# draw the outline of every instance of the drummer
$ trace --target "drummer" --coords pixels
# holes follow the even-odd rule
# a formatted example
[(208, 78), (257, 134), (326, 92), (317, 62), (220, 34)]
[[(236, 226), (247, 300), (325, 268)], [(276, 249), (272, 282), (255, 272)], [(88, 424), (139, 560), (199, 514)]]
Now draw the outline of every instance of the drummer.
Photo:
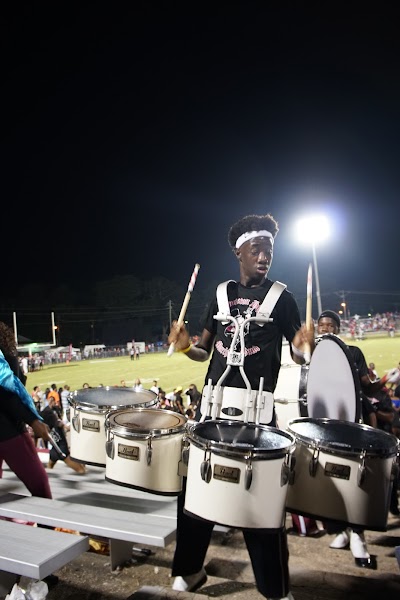
[[(377, 569), (376, 558), (369, 554), (365, 540), (364, 531), (360, 528), (347, 528), (343, 525), (333, 524), (325, 521), (324, 525), (328, 532), (337, 534), (331, 543), (329, 548), (338, 549), (343, 549), (349, 547), (354, 557), (356, 566), (372, 569)], [(379, 380), (372, 382), (369, 376), (369, 370), (363, 352), (357, 346), (347, 345), (359, 378), (361, 389), (362, 411), (363, 421), (371, 426), (376, 427), (377, 423), (374, 409), (368, 398), (379, 390), (383, 388), (387, 380), (391, 376), (391, 371)], [(317, 335), (332, 334), (339, 335), (341, 322), (338, 314), (331, 310), (325, 310), (319, 315), (317, 323)], [(315, 341), (311, 342), (311, 354), (315, 348)]]
[[(256, 315), (273, 282), (267, 278), (272, 262), (275, 238), (278, 232), (278, 224), (271, 214), (245, 216), (229, 229), (228, 241), (238, 261), (240, 278), (228, 286), (229, 306), (235, 311), (236, 320)], [(304, 364), (303, 339), (310, 335), (303, 325), (303, 335), (299, 333), (301, 325), (298, 307), (293, 295), (284, 289), (271, 313), (272, 322), (263, 326), (250, 322), (244, 333), (245, 349), (244, 370), (253, 390), (258, 390), (261, 377), (264, 377), (264, 391), (273, 393), (278, 379), (283, 335), (289, 341), (293, 360), (298, 364)], [(288, 549), (286, 531), (284, 527), (279, 530), (252, 529), (242, 530), (251, 560), (258, 591), (266, 598), (280, 600), (294, 600), (289, 588)], [(194, 591), (206, 582), (207, 574), (203, 566), (214, 525), (207, 521), (191, 517), (183, 512), (185, 493), (186, 478), (184, 478), (183, 492), (178, 498), (177, 542), (173, 561), (172, 574), (175, 578), (173, 585), (174, 591)], [(209, 307), (203, 330), (198, 343), (193, 346), (189, 340), (189, 334), (183, 323), (173, 322), (168, 342), (193, 361), (205, 362), (212, 355), (205, 381), (215, 385), (227, 368), (227, 354), (232, 342), (232, 335), (227, 326), (213, 318), (219, 312), (216, 295)], [(238, 369), (232, 368), (224, 385), (242, 390), (244, 398), (245, 383)], [(272, 408), (272, 418), (268, 425), (276, 426), (275, 412)]]

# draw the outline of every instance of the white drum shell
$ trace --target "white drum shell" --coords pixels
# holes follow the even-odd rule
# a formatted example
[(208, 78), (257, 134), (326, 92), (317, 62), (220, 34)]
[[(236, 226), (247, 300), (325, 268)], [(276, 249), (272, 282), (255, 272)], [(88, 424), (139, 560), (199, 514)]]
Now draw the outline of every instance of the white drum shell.
[[(226, 422), (217, 420), (204, 423), (205, 434), (200, 424), (189, 430), (190, 448), (187, 476), (187, 483), (184, 510), (187, 514), (229, 527), (265, 529), (278, 529), (283, 526), (285, 518), (285, 501), (287, 496), (290, 455), (294, 447), (294, 438), (290, 434), (281, 432), (275, 428), (261, 426), (263, 438), (261, 445), (255, 447), (251, 458), (252, 474), (250, 486), (246, 490), (246, 464), (250, 450), (239, 446), (251, 438), (253, 430), (251, 425), (242, 424), (243, 429), (248, 427), (249, 435), (246, 440), (246, 428), (242, 439), (235, 433), (240, 431), (232, 426), (238, 422)], [(211, 477), (208, 483), (201, 477), (201, 468), (206, 454), (210, 464)], [(214, 436), (216, 431), (220, 432), (222, 443), (212, 447), (213, 443), (199, 436), (199, 430), (204, 435)], [(229, 442), (229, 434), (238, 441), (234, 444)], [(211, 426), (216, 428), (210, 431)]]
[[(313, 454), (313, 449), (299, 439), (291, 429), (289, 423), (289, 430), (296, 438), (294, 455), (295, 459), (294, 480), (288, 487), (286, 506), (287, 511), (323, 520), (342, 521), (354, 526), (359, 526), (370, 530), (385, 531), (387, 527), (387, 520), (391, 491), (391, 475), (396, 457), (365, 456), (365, 476), (362, 484), (358, 485), (358, 475), (360, 462), (360, 452), (354, 452), (352, 456), (329, 452), (320, 448), (315, 476), (311, 476), (309, 467)], [(326, 474), (327, 462), (328, 466), (327, 471), (332, 472), (332, 464), (341, 472), (349, 473), (349, 478), (333, 477)]]
[[(114, 434), (113, 444), (114, 448), (114, 460), (106, 455), (106, 480), (116, 484), (163, 495), (178, 495), (182, 489), (182, 478), (178, 473), (178, 464), (181, 459), (183, 432), (182, 433), (166, 435), (152, 440), (152, 457), (150, 466), (146, 461), (147, 440), (129, 440)], [(139, 460), (133, 460), (126, 456), (122, 450), (126, 447), (138, 449)]]
[(82, 411), (79, 407), (75, 407), (74, 414), (79, 420), (79, 433), (71, 423), (70, 434), (71, 459), (91, 465), (105, 467), (106, 461), (105, 443), (106, 439), (105, 430), (105, 415), (97, 412)]
[(99, 389), (95, 388), (77, 390), (70, 395), (69, 402), (71, 406), (70, 449), (71, 458), (79, 462), (95, 466), (106, 467), (106, 453), (105, 444), (106, 440), (105, 423), (107, 415), (112, 409), (154, 406), (157, 402), (157, 395), (149, 389), (139, 393), (130, 389), (115, 387), (116, 388), (107, 387)]
[[(179, 464), (182, 458), (183, 437), (186, 430), (187, 418), (172, 411), (157, 409), (135, 408), (112, 411), (107, 415), (105, 424), (107, 441), (106, 462), (106, 480), (116, 484), (161, 495), (179, 495), (182, 490), (182, 477), (179, 472)], [(151, 456), (148, 462), (148, 451), (151, 447)]]
[(249, 490), (244, 489), (244, 480), (245, 462), (212, 454), (211, 461), (213, 472), (215, 464), (240, 469), (240, 483), (234, 483), (218, 480), (213, 477), (209, 483), (204, 482), (200, 474), (200, 467), (204, 457), (204, 451), (191, 445), (189, 457), (187, 487), (184, 511), (199, 517), (228, 527), (249, 528), (264, 528), (273, 529), (283, 527), (285, 515), (285, 503), (288, 485), (281, 486), (281, 475), (284, 458), (268, 460), (257, 460), (253, 462), (253, 473), (252, 482)]

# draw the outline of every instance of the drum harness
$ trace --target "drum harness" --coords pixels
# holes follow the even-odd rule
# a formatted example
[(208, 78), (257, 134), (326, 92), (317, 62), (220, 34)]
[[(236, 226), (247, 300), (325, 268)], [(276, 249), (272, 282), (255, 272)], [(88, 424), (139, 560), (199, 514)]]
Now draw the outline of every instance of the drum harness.
[[(252, 390), (244, 369), (245, 353), (245, 345), (244, 338), (246, 326), (251, 322), (255, 322), (258, 326), (263, 327), (265, 323), (274, 321), (269, 316), (287, 285), (279, 282), (274, 282), (260, 306), (256, 316), (246, 318), (241, 322), (235, 317), (230, 314), (227, 290), (229, 283), (235, 283), (232, 279), (220, 284), (217, 289), (218, 312), (213, 318), (225, 325), (231, 322), (234, 326), (234, 332), (227, 357), (227, 367), (215, 385), (209, 380), (203, 392), (206, 408), (199, 422), (203, 421), (208, 417), (214, 419), (219, 418), (222, 406), (223, 392), (223, 383), (233, 366), (238, 368), (246, 387), (244, 407), (244, 422), (248, 424), (250, 411), (254, 410), (255, 424), (260, 424), (260, 410), (265, 407), (266, 398), (273, 400), (272, 393), (263, 391), (264, 377), (260, 378), (258, 391)], [(238, 341), (241, 349), (237, 350)]]
[[(251, 385), (244, 370), (245, 352), (245, 344), (244, 339), (246, 326), (251, 322), (255, 322), (261, 328), (266, 323), (274, 321), (270, 315), (281, 295), (287, 286), (277, 281), (273, 283), (259, 308), (256, 316), (248, 317), (241, 321), (230, 314), (227, 289), (230, 283), (235, 283), (234, 279), (219, 283), (217, 290), (218, 313), (213, 318), (224, 325), (230, 323), (234, 324), (234, 333), (227, 356), (227, 365), (225, 370), (214, 387), (210, 378), (203, 391), (203, 398), (206, 407), (199, 422), (203, 422), (208, 418), (215, 420), (219, 418), (223, 399), (223, 383), (232, 367), (237, 367), (245, 383), (246, 389), (236, 388), (239, 392), (245, 394), (244, 409), (244, 427), (249, 421), (250, 411), (255, 417), (254, 421), (256, 425), (260, 424), (260, 414), (265, 405), (269, 400), (273, 408), (273, 393), (263, 391), (264, 377), (260, 377), (258, 390), (252, 390)], [(249, 451), (245, 456), (246, 463), (245, 478), (245, 489), (249, 490), (252, 480), (252, 462), (254, 446), (249, 444), (242, 444), (236, 440), (240, 437), (241, 427), (232, 442), (232, 446), (243, 447), (248, 446)], [(211, 460), (211, 441), (204, 450), (204, 459), (201, 465), (201, 478), (209, 484), (212, 475)], [(182, 460), (186, 465), (188, 461), (189, 448), (186, 442), (182, 454)], [(287, 463), (283, 468), (282, 477), (284, 483), (289, 474), (290, 467)], [(232, 416), (237, 416), (237, 412), (233, 410)], [(236, 350), (239, 342), (240, 350)]]

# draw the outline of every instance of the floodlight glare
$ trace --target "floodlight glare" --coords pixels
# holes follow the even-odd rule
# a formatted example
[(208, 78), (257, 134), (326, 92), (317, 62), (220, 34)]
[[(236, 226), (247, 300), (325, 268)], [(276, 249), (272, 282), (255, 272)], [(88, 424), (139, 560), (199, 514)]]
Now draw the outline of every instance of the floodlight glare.
[(316, 244), (325, 240), (329, 237), (330, 232), (329, 221), (324, 215), (315, 215), (300, 219), (297, 224), (298, 238), (306, 243), (311, 243)]
[(318, 310), (318, 314), (322, 313), (322, 307), (319, 280), (317, 260), (316, 249), (317, 244), (327, 239), (330, 233), (329, 222), (326, 216), (322, 215), (309, 215), (311, 216), (301, 218), (297, 223), (297, 235), (299, 240), (304, 243), (309, 244), (312, 246), (314, 269), (316, 284), (316, 295)]

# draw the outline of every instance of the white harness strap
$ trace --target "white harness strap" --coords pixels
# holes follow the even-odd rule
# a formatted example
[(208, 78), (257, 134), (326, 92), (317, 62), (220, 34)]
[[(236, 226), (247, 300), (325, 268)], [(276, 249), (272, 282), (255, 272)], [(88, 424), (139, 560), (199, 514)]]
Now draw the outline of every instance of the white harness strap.
[[(286, 286), (279, 282), (273, 283), (254, 317), (249, 316), (241, 322), (231, 315), (228, 297), (228, 284), (235, 283), (232, 279), (218, 284), (216, 295), (218, 311), (214, 318), (223, 324), (234, 323), (235, 331), (227, 357), (227, 367), (216, 384), (212, 385), (211, 380), (204, 386), (201, 406), (202, 420), (209, 416), (213, 419), (220, 418), (222, 412), (225, 418), (233, 420), (244, 420), (244, 422), (268, 423), (272, 420), (274, 402), (273, 393), (263, 391), (264, 378), (260, 377), (259, 390), (253, 390), (244, 370), (245, 353), (244, 348), (244, 328), (251, 320), (261, 327), (266, 322), (272, 321), (270, 315)], [(223, 383), (231, 367), (238, 367), (247, 388), (232, 388), (224, 386)], [(234, 348), (239, 336), (241, 340), (241, 351), (237, 352)]]
[[(230, 312), (227, 290), (229, 283), (234, 283), (234, 280), (228, 280), (223, 282), (218, 285), (216, 295), (217, 295), (218, 313), (219, 316), (223, 316), (231, 313)], [(225, 325), (230, 321), (224, 320), (221, 323)]]
[[(263, 301), (256, 315), (264, 316), (269, 318), (276, 304), (280, 297), (283, 292), (287, 287), (286, 285), (278, 281), (274, 282)], [(264, 323), (260, 322), (261, 323), (257, 323), (260, 327), (264, 327)]]
[[(286, 285), (278, 281), (274, 282), (264, 299), (256, 315), (258, 315), (269, 318), (271, 313), (280, 297), (283, 292), (287, 287)], [(231, 313), (230, 312), (227, 289), (229, 284), (235, 280), (228, 280), (218, 285), (216, 295), (217, 295), (218, 315), (223, 316)], [(257, 323), (260, 327), (264, 327), (264, 323), (261, 322)], [(224, 325), (229, 321), (223, 321)]]

